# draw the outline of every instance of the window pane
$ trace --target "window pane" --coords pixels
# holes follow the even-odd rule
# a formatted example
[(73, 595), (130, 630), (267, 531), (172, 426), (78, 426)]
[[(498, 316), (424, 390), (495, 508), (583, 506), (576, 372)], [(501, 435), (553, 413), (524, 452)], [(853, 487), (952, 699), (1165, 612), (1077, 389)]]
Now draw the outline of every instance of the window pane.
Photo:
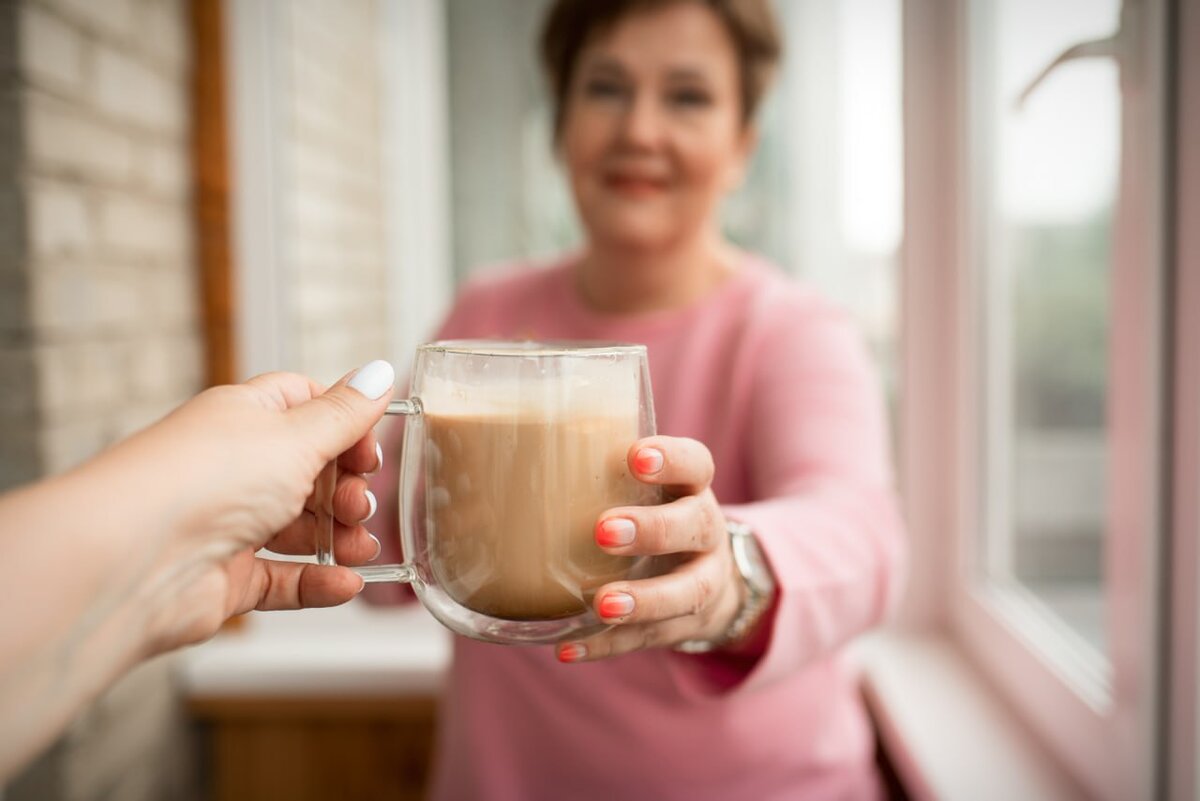
[(1102, 653), (1106, 652), (1104, 566), (1108, 442), (1106, 425), (1111, 227), (1119, 160), (1120, 104), (1117, 69), (1110, 59), (1068, 62), (1052, 72), (1022, 105), (1017, 103), (1022, 91), (1059, 52), (1082, 41), (1108, 36), (1116, 27), (1120, 4), (1113, 0), (1044, 3), (1040, 0), (980, 0), (973, 5), (972, 117), (977, 208), (982, 211), (973, 245), (983, 271), (987, 439), (984, 496), (988, 522), (980, 567), (994, 585), (1023, 587)]

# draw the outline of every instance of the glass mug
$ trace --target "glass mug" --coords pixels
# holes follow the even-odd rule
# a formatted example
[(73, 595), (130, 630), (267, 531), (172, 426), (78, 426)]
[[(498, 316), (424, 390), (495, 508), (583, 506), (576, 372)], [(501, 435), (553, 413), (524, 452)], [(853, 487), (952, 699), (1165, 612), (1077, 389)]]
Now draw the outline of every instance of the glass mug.
[[(594, 542), (594, 527), (602, 512), (613, 507), (661, 503), (661, 489), (638, 481), (629, 471), (626, 455), (634, 441), (656, 433), (646, 349), (638, 345), (480, 341), (441, 341), (418, 348), (410, 398), (390, 402), (387, 413), (406, 415), (399, 485), (403, 564), (354, 567), (366, 582), (410, 582), (422, 604), (447, 628), (474, 639), (511, 644), (551, 643), (592, 634), (607, 628), (591, 608), (595, 590), (610, 581), (648, 576), (650, 559), (608, 555)], [(325, 470), (317, 488), (317, 562), (334, 565), (332, 501), (337, 475), (336, 462)]]

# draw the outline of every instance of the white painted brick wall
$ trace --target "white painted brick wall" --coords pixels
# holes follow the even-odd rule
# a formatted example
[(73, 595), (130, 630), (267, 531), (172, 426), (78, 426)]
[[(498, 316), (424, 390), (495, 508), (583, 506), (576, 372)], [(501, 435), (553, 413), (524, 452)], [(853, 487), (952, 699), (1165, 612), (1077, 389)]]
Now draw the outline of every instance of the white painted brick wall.
[(53, 174), (88, 182), (119, 185), (127, 183), (132, 173), (136, 154), (134, 136), (97, 118), (86, 109), (34, 90), (28, 93), (25, 108), (25, 135), (31, 167), (35, 173)]
[(197, 279), (194, 272), (187, 117), (188, 61), (184, 0), (25, 0), (19, 5), (19, 65), (26, 159), (23, 170), (26, 219), (28, 303), (47, 425), (41, 439), (47, 468), (59, 469), (85, 457), (124, 432), (153, 419), (200, 388), (203, 357), (199, 335)]
[(284, 199), (285, 255), (289, 275), (297, 368), (329, 382), (363, 361), (387, 354), (384, 208), (379, 65), (379, 3), (369, 0), (331, 4), (318, 0), (299, 0), (288, 5), (288, 47), (289, 83), (286, 159), (288, 196)]
[[(15, 0), (18, 42), (10, 79), (19, 114), (0, 120), (0, 145), (18, 160), (14, 186), (0, 186), (0, 219), (23, 220), (23, 229), (0, 232), (15, 264), (0, 267), (0, 317), (11, 327), (4, 340), (22, 345), (0, 349), (0, 375), (30, 375), (29, 386), (0, 386), (0, 416), (35, 422), (18, 431), (4, 431), (0, 481), (28, 479), (30, 470), (14, 469), (6, 460), (21, 459), (54, 474), (81, 462), (108, 444), (157, 419), (200, 389), (203, 360), (191, 223), (191, 185), (187, 126), (189, 63), (185, 0)], [(187, 797), (170, 783), (180, 772), (171, 760), (191, 754), (168, 725), (171, 691), (163, 662), (158, 668), (130, 678), (83, 716), (50, 759), (66, 790), (32, 795), (82, 801), (112, 796), (132, 801)]]
[(112, 46), (96, 45), (93, 56), (96, 106), (102, 111), (120, 120), (153, 131), (177, 136), (183, 133), (186, 123), (186, 98), (172, 79), (158, 73), (153, 66)]
[(78, 95), (85, 91), (87, 80), (85, 56), (86, 52), (86, 40), (83, 35), (43, 8), (32, 4), (23, 4), (19, 11), (19, 30), (21, 67), (28, 75), (50, 87), (69, 94)]
[(136, 20), (138, 27), (137, 39), (145, 49), (149, 57), (165, 68), (179, 74), (185, 70), (188, 62), (187, 26), (185, 5), (177, 0), (142, 0)]
[(180, 208), (180, 203), (165, 203), (146, 199), (128, 192), (118, 193), (106, 193), (99, 204), (98, 225), (98, 244), (115, 254), (136, 259), (157, 258), (177, 264), (185, 261), (189, 240), (186, 230), (190, 222)]
[(136, 183), (145, 189), (147, 193), (161, 199), (172, 201), (190, 201), (191, 180), (189, 154), (178, 147), (177, 142), (165, 145), (147, 145), (140, 153), (134, 165)]
[(108, 37), (127, 43), (133, 40), (137, 31), (136, 24), (137, 13), (135, 0), (53, 0), (48, 4), (61, 14), (69, 18), (84, 30)]
[(56, 181), (32, 181), (27, 185), (28, 191), (27, 222), (28, 228), (28, 244), (34, 256), (40, 259), (56, 258), (62, 256), (78, 256), (90, 254), (96, 243), (87, 195), (76, 187)]

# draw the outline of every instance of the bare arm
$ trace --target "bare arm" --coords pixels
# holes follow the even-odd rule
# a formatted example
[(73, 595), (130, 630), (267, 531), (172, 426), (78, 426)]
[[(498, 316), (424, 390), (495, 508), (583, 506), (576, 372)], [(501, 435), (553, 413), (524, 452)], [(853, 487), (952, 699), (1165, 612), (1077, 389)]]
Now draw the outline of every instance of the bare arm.
[(338, 561), (353, 565), (371, 559), (377, 547), (360, 524), (369, 511), (362, 474), (378, 467), (372, 427), (382, 413), (393, 378), (390, 366), (376, 361), (329, 391), (297, 375), (274, 374), (204, 392), (159, 422), (68, 473), (0, 497), (0, 557), (8, 568), (0, 627), (0, 783), (42, 747), (90, 700), (138, 661), (170, 649), (209, 638), (229, 616), (250, 610), (334, 605), (350, 599), (362, 588), (361, 580), (347, 568), (258, 560), (254, 551), (263, 546), (286, 553), (311, 552), (315, 534), (311, 510), (314, 481), (325, 464), (336, 457), (344, 472), (335, 494)]

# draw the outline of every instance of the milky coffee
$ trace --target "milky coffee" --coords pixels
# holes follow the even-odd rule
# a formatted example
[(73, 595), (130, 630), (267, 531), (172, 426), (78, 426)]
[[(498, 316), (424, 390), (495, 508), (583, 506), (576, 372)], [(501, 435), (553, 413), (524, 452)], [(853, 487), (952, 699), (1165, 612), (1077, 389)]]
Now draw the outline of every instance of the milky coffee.
[(594, 542), (594, 528), (600, 513), (612, 507), (647, 503), (647, 487), (630, 475), (626, 462), (627, 449), (638, 437), (638, 413), (631, 403), (627, 414), (592, 408), (576, 414), (511, 411), (496, 414), (464, 413), (427, 415), (426, 502), (431, 566), (444, 590), (458, 603), (483, 614), (510, 620), (550, 620), (574, 615), (586, 610), (597, 587), (624, 575), (633, 560), (604, 554)]

